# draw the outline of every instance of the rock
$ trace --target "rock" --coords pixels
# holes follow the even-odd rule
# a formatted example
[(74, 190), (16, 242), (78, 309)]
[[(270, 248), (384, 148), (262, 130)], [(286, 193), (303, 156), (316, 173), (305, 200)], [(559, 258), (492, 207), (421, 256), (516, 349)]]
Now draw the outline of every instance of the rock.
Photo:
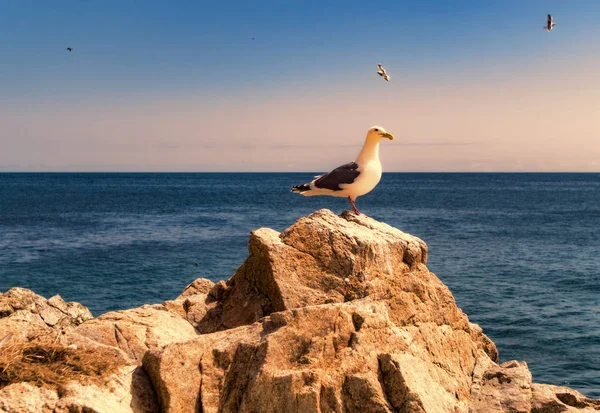
[[(190, 341), (166, 346), (162, 351), (153, 351), (146, 353), (143, 362), (144, 369), (150, 377), (159, 400), (162, 412), (172, 412), (201, 411), (205, 413), (214, 411), (218, 408), (222, 383), (224, 377), (223, 370), (231, 365), (239, 342), (248, 345), (256, 344), (256, 337), (260, 328), (257, 324), (238, 328), (234, 330), (207, 335), (199, 336), (195, 339)], [(257, 332), (251, 335), (250, 331)]]
[(0, 389), (0, 413), (54, 413), (57, 400), (60, 398), (55, 390), (46, 388), (40, 388), (28, 383), (15, 383)]
[[(600, 403), (567, 388), (533, 383), (526, 362), (511, 361), (498, 365), (498, 352), (493, 342), (458, 308), (450, 291), (426, 266), (428, 251), (424, 241), (370, 218), (346, 213), (338, 216), (324, 209), (301, 219), (281, 234), (265, 227), (251, 232), (248, 258), (229, 280), (216, 283), (200, 278), (189, 285), (180, 296), (163, 304), (110, 313), (80, 323), (76, 305), (65, 303), (57, 296), (48, 300), (22, 289), (0, 296), (0, 328), (7, 319), (18, 340), (35, 337), (35, 333), (60, 330), (59, 345), (72, 352), (92, 350), (97, 354), (115, 354), (118, 367), (87, 380), (68, 380), (56, 388), (12, 382), (0, 389), (0, 413), (25, 411), (74, 412), (241, 412), (282, 412), (349, 413), (353, 412), (514, 413), (588, 412), (600, 410)], [(12, 335), (4, 348), (12, 346)]]
[(213, 288), (215, 284), (211, 281), (207, 279), (203, 278), (198, 278), (186, 287), (181, 295), (177, 299), (183, 298), (191, 296), (198, 294), (207, 294)]
[(183, 298), (179, 298), (175, 300), (163, 302), (164, 307), (169, 311), (177, 314), (189, 322), (192, 326), (197, 327), (207, 314), (208, 311), (216, 306), (215, 300), (207, 294), (196, 294)]
[(192, 325), (179, 315), (169, 311), (163, 305), (145, 305), (140, 308), (106, 313), (95, 319), (82, 324), (74, 331), (79, 335), (88, 338), (102, 344), (119, 348), (133, 361), (140, 362), (147, 351), (160, 348), (167, 344), (180, 342), (196, 337), (197, 333)]
[[(471, 341), (469, 332), (448, 328), (439, 331), (431, 324), (400, 329), (392, 322), (388, 308), (384, 303), (367, 300), (312, 306), (273, 314), (252, 325), (199, 336), (187, 342), (166, 346), (162, 351), (148, 352), (143, 362), (159, 395), (162, 411), (169, 412), (185, 411), (201, 402), (203, 412), (252, 412), (260, 405), (263, 412), (287, 411), (287, 404), (293, 405), (301, 399), (306, 411), (394, 411), (400, 406), (413, 406), (411, 411), (453, 411), (456, 407), (465, 411), (469, 397), (470, 373), (474, 365), (477, 343)], [(452, 343), (449, 349), (442, 349), (444, 341)], [(176, 377), (187, 377), (184, 382)]]
[(216, 284), (209, 290), (208, 295), (212, 300), (220, 300), (227, 289), (227, 285), (225, 281), (221, 280)]
[(14, 341), (27, 341), (35, 337), (54, 332), (65, 332), (70, 330), (85, 321), (94, 318), (89, 310), (79, 303), (66, 302), (58, 295), (47, 300), (43, 297), (36, 294), (28, 289), (15, 287), (0, 296), (0, 339), (11, 333)]
[(65, 324), (76, 325), (93, 318), (89, 310), (81, 304), (73, 302), (66, 303), (58, 294), (47, 300), (27, 289), (16, 287), (0, 295), (0, 318), (6, 318), (21, 310), (40, 315), (44, 319), (44, 314), (52, 321), (49, 326), (54, 326), (60, 321), (64, 321)]
[[(358, 374), (346, 376), (342, 385), (341, 395), (343, 402), (343, 411), (350, 413), (370, 412), (377, 413), (393, 413), (393, 408), (386, 400), (376, 375), (375, 374)], [(318, 405), (315, 402), (315, 409)]]
[(102, 386), (94, 385), (85, 385), (75, 382), (70, 382), (61, 388), (61, 397), (56, 403), (54, 412), (58, 413), (85, 412), (112, 413), (159, 413), (156, 397), (145, 373), (138, 367), (128, 368), (123, 369), (120, 374), (104, 382)]
[(0, 389), (0, 413), (66, 413), (79, 412), (122, 413), (128, 412), (143, 413), (155, 413), (159, 412), (152, 389), (143, 373), (137, 378), (138, 372), (128, 375), (124, 375), (118, 380), (107, 382), (102, 387), (96, 386), (84, 386), (72, 381), (59, 390), (42, 387), (37, 387), (27, 383), (13, 384)]
[(471, 412), (503, 412), (526, 413), (531, 412), (532, 387), (532, 377), (525, 362), (511, 361), (499, 365), (492, 363), (488, 363), (487, 367), (484, 371), (476, 369), (473, 386), (472, 398), (470, 408)]
[(453, 324), (465, 330), (469, 329), (468, 320), (456, 306), (450, 291), (441, 281), (426, 269), (427, 247), (423, 241), (365, 216), (357, 217), (349, 213), (339, 217), (327, 210), (321, 210), (302, 219), (281, 234), (269, 229), (263, 228), (252, 232), (249, 243), (249, 257), (232, 278), (213, 295), (217, 301), (198, 324), (198, 328), (203, 334), (251, 323), (273, 312), (311, 305), (350, 301), (368, 296), (375, 300), (383, 299), (388, 302), (392, 315), (398, 322), (411, 324), (432, 321), (438, 324)]
[(79, 303), (75, 302), (65, 302), (58, 294), (48, 299), (48, 304), (62, 312), (63, 314), (68, 315), (72, 324), (76, 326), (84, 322), (93, 318), (91, 312), (85, 307)]
[(543, 384), (533, 384), (532, 388), (533, 392), (533, 396), (531, 406), (531, 413), (538, 413), (580, 412), (593, 413), (597, 413), (600, 409), (600, 400), (595, 400), (587, 398), (580, 393), (572, 389), (565, 387)]
[[(21, 363), (21, 367), (38, 369), (37, 387), (25, 382), (15, 382), (2, 388), (3, 378), (0, 373), (0, 413), (42, 412), (63, 413), (78, 412), (90, 412), (123, 413), (127, 412), (146, 413), (158, 413), (157, 399), (145, 372), (138, 366), (127, 361), (116, 348), (101, 345), (89, 340), (85, 345), (75, 348), (68, 346), (69, 350), (81, 356), (71, 358), (61, 366), (59, 361), (48, 364), (34, 363), (29, 365)], [(84, 358), (87, 353), (97, 360), (107, 360), (114, 366), (100, 371), (100, 375), (93, 374), (87, 375), (80, 372), (90, 367)], [(8, 373), (13, 377), (28, 378), (20, 368), (16, 375)], [(73, 365), (79, 363), (78, 367)]]
[[(0, 335), (10, 335), (8, 342), (3, 345), (6, 351), (25, 346), (37, 344), (43, 347), (51, 337), (52, 344), (60, 345), (72, 352), (93, 352), (98, 358), (110, 357), (117, 362), (118, 371), (108, 371), (88, 382), (83, 382), (74, 377), (63, 384), (57, 384), (40, 368), (41, 383), (51, 382), (39, 388), (20, 381), (3, 387), (3, 377), (0, 372), (0, 413), (43, 412), (65, 413), (70, 412), (158, 412), (157, 400), (146, 374), (139, 366), (145, 351), (158, 348), (165, 344), (189, 339), (197, 335), (194, 328), (184, 319), (168, 311), (162, 306), (147, 306), (137, 309), (106, 314), (94, 320), (87, 308), (78, 303), (67, 303), (58, 295), (47, 300), (26, 289), (14, 288), (0, 296), (4, 317), (0, 319)], [(0, 364), (5, 361), (0, 356)]]
[(480, 346), (483, 348), (485, 353), (497, 364), (499, 360), (499, 356), (498, 351), (495, 345), (483, 332), (480, 326), (474, 323), (469, 323), (471, 334), (473, 340), (479, 342)]

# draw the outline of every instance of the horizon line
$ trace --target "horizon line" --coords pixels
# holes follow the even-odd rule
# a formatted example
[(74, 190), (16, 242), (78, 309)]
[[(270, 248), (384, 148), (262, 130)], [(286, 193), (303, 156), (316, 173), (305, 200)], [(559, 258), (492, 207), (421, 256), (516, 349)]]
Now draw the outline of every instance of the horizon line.
[[(308, 173), (325, 174), (328, 172), (316, 171), (112, 171), (108, 170), (106, 171), (0, 171), (0, 174), (299, 174)], [(600, 174), (600, 170), (596, 171), (394, 171), (384, 172), (384, 174)]]

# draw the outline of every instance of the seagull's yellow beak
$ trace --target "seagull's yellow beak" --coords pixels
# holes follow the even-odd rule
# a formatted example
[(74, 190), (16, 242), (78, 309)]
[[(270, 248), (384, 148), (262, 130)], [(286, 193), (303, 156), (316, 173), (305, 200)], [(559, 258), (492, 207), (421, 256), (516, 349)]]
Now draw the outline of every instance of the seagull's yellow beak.
[(386, 132), (382, 132), (380, 135), (384, 138), (387, 138), (391, 140), (394, 140), (394, 136), (391, 134)]

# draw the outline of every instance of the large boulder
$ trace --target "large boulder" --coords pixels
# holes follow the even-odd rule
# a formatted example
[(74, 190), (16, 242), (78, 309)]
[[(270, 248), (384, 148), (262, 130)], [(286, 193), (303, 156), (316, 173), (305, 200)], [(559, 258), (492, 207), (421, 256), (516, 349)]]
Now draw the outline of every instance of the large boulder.
[(196, 326), (203, 334), (251, 323), (271, 313), (311, 305), (345, 302), (368, 297), (374, 300), (385, 300), (393, 317), (400, 325), (431, 321), (439, 325), (448, 324), (469, 331), (468, 318), (458, 309), (448, 288), (426, 268), (427, 246), (422, 240), (367, 217), (344, 213), (341, 218), (327, 210), (321, 210), (299, 220), (281, 234), (267, 228), (262, 228), (251, 233), (249, 244), (249, 257), (229, 281), (215, 285), (209, 294), (218, 299), (214, 302), (208, 301), (209, 308), (206, 315)]
[[(260, 229), (251, 233), (248, 259), (229, 281), (217, 284), (201, 299), (207, 314), (195, 324), (203, 335), (187, 342), (166, 346), (163, 350), (147, 352), (143, 365), (155, 385), (162, 409), (169, 412), (179, 412), (201, 404), (203, 412), (254, 411), (295, 411), (293, 406), (303, 406), (299, 411), (424, 411), (466, 411), (471, 395), (472, 374), (480, 357), (493, 364), (498, 354), (493, 343), (458, 309), (448, 288), (426, 268), (427, 246), (420, 239), (366, 217), (344, 214), (339, 217), (325, 209), (300, 220), (281, 234), (269, 229)], [(182, 376), (190, 378), (184, 382), (174, 379)]]
[[(338, 412), (378, 411), (393, 412), (402, 407), (407, 411), (454, 411), (455, 407), (465, 412), (470, 395), (471, 376), (476, 360), (479, 347), (466, 330), (454, 330), (448, 325), (441, 328), (431, 322), (399, 328), (393, 321), (388, 306), (381, 302), (364, 299), (351, 302), (311, 306), (275, 313), (251, 325), (199, 336), (187, 342), (167, 346), (161, 351), (147, 353), (143, 365), (155, 386), (163, 412), (184, 412), (202, 405), (202, 412), (230, 412), (327, 411)], [(185, 382), (176, 378), (186, 376)]]

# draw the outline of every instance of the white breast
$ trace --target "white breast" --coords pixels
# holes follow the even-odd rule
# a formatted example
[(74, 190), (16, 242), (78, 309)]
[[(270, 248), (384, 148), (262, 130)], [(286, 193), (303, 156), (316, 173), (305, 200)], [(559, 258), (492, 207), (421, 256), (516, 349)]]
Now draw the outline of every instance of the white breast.
[(352, 184), (339, 185), (344, 188), (343, 192), (345, 196), (350, 196), (355, 198), (366, 194), (376, 187), (380, 180), (382, 175), (382, 167), (380, 161), (376, 159), (367, 162), (359, 167), (360, 174)]

